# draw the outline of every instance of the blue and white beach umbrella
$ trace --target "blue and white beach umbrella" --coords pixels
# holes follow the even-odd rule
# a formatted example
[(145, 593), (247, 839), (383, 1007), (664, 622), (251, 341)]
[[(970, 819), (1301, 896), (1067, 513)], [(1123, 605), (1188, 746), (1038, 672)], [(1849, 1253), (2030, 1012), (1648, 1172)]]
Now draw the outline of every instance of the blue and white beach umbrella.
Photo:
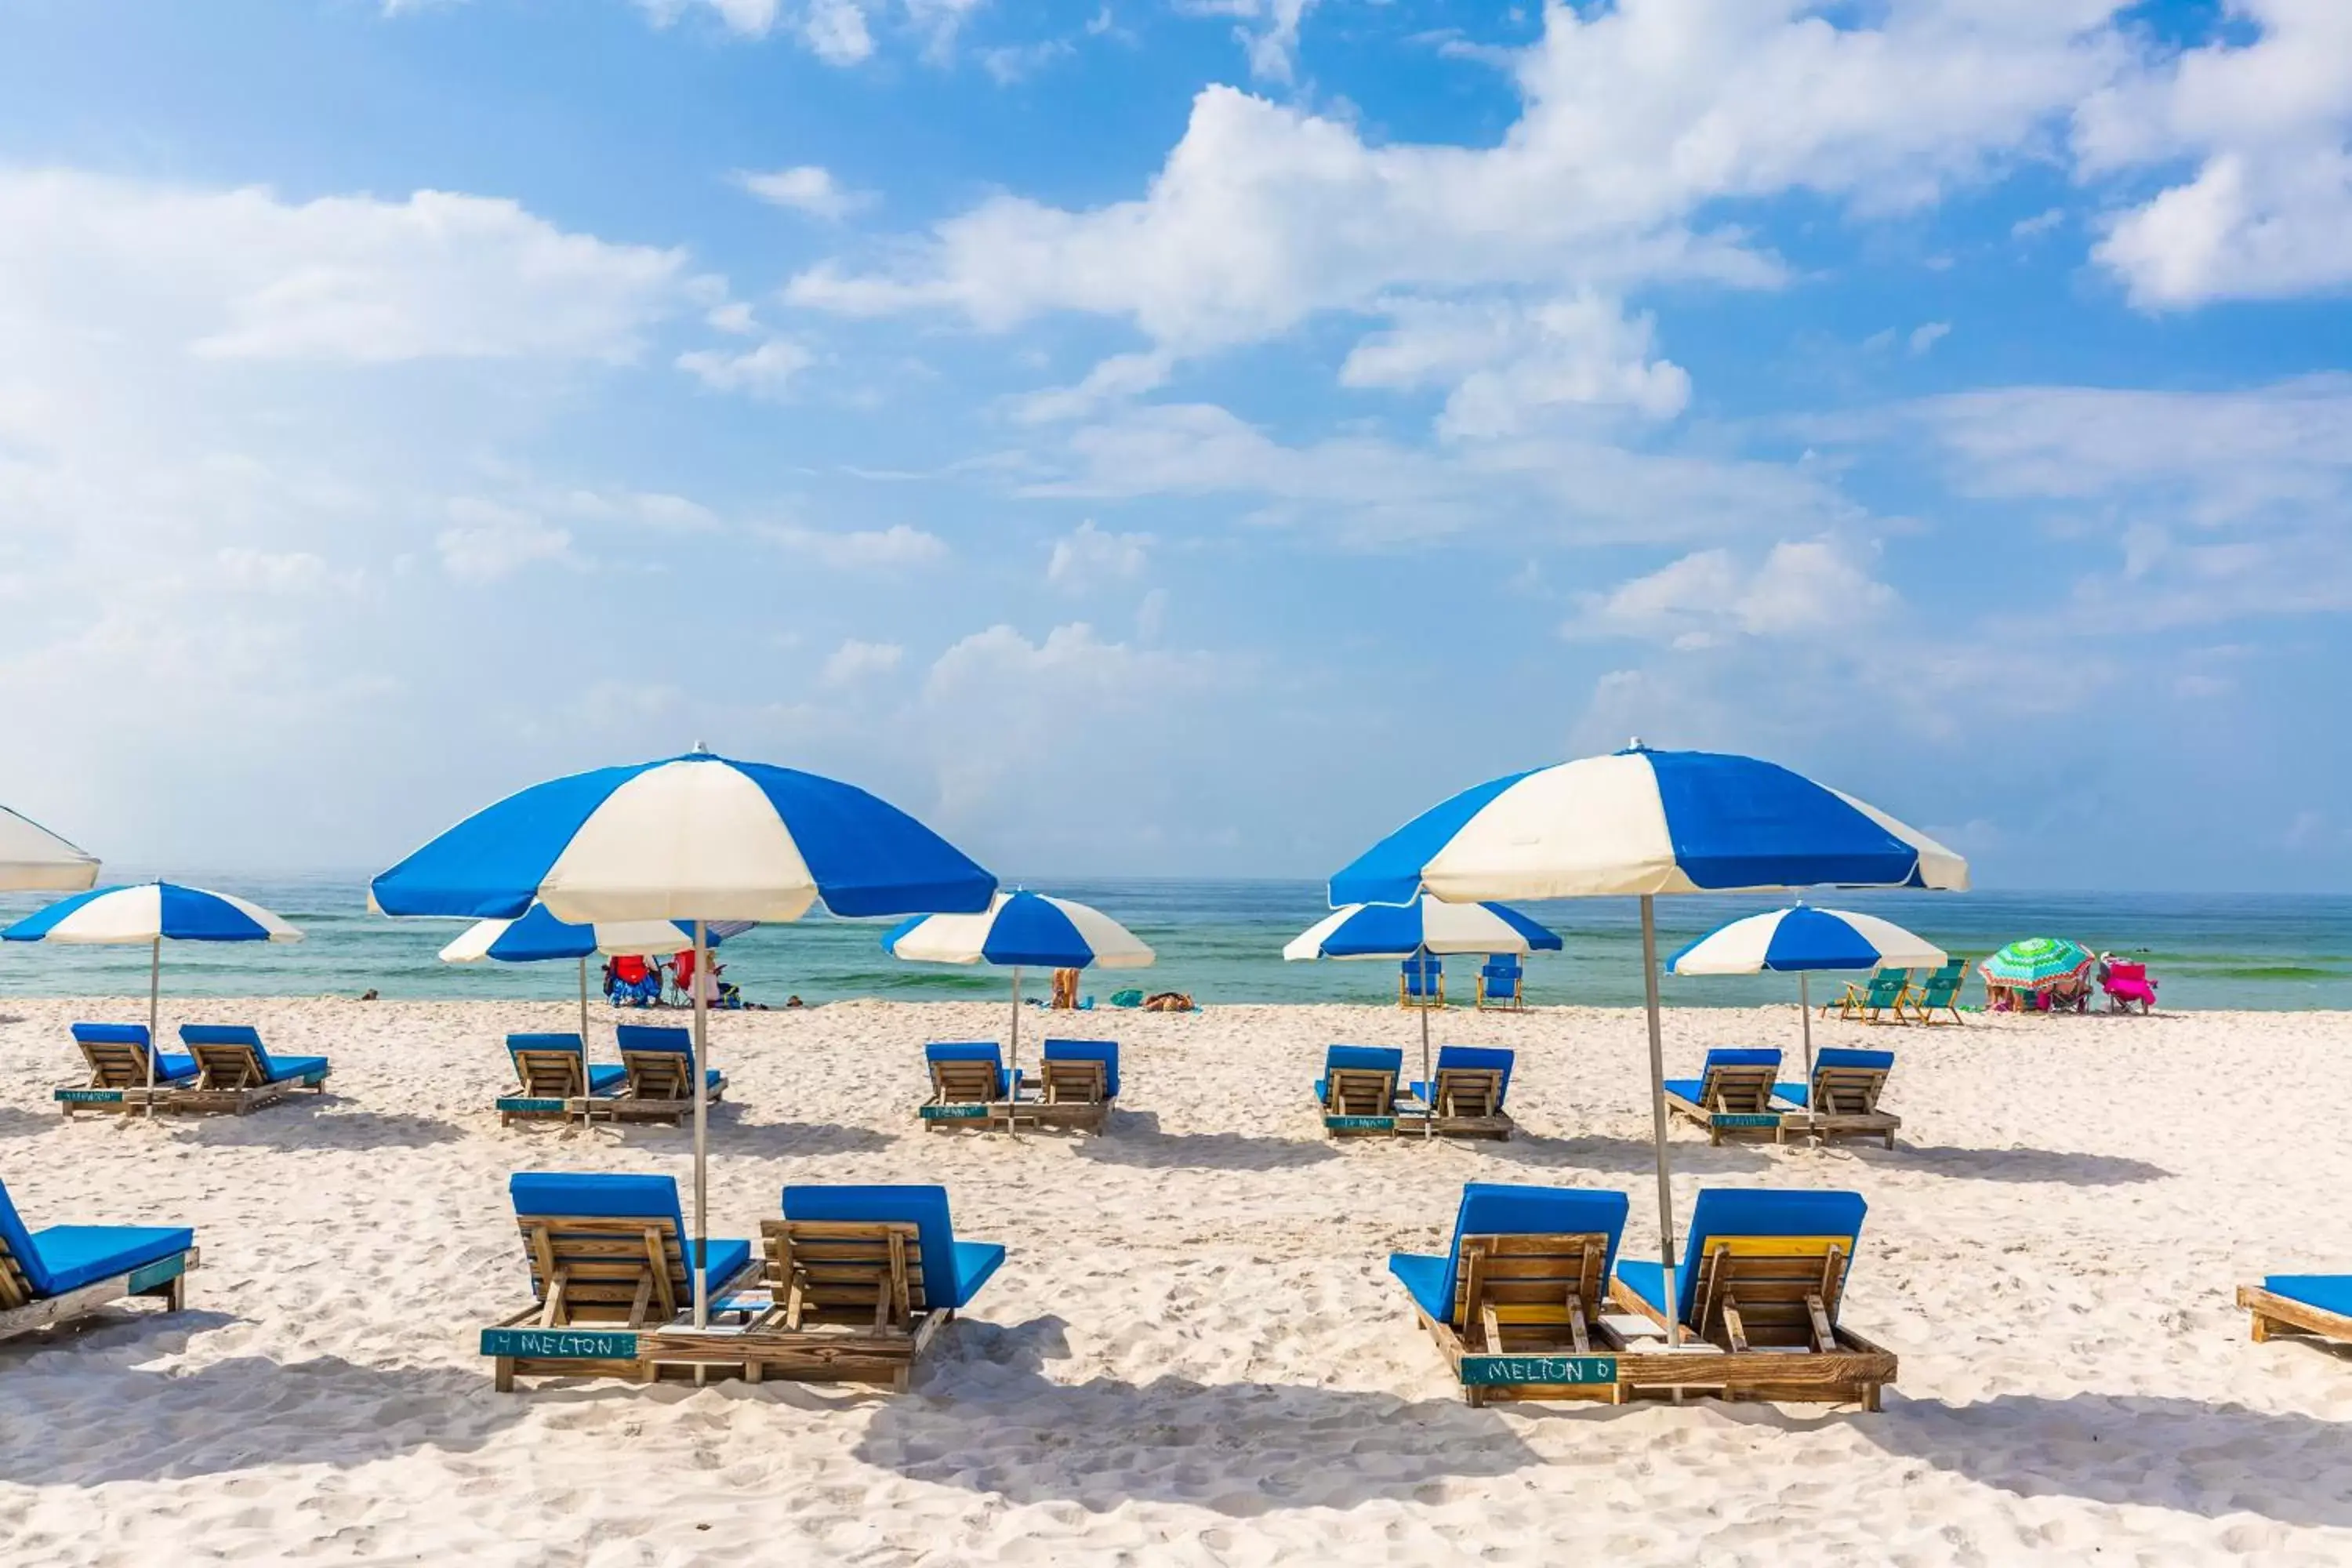
[[(557, 920), (542, 904), (534, 904), (521, 918), (479, 921), (439, 951), (439, 958), (446, 963), (530, 963), (575, 958), (579, 964), (581, 1035), (584, 1042), (588, 1030), (586, 963), (589, 956), (643, 956), (675, 952), (695, 945), (692, 929), (667, 921), (572, 924)], [(715, 922), (706, 927), (706, 944), (715, 946), (725, 937), (751, 929), (751, 922)]]
[(1666, 961), (1666, 972), (1679, 975), (1797, 973), (1800, 978), (1800, 1005), (1807, 1085), (1812, 1081), (1813, 1060), (1808, 974), (1816, 971), (1862, 971), (1884, 968), (1942, 967), (1948, 954), (1895, 923), (1874, 916), (1800, 905), (1737, 920), (1686, 945)]
[(1662, 893), (1773, 891), (1817, 886), (1966, 889), (1969, 871), (1961, 857), (1874, 807), (1767, 761), (1724, 753), (1651, 751), (1635, 742), (1624, 751), (1505, 776), (1465, 791), (1422, 814), (1372, 847), (1330, 879), (1330, 901), (1401, 904), (1425, 891), (1449, 901), (1612, 896), (1640, 897), (1663, 1261), (1669, 1292), (1675, 1277), (1654, 900)]
[(234, 896), (160, 881), (93, 889), (65, 899), (0, 931), (5, 941), (67, 945), (151, 945), (149, 1089), (160, 1048), (160, 957), (163, 942), (295, 942), (303, 939), (300, 931), (267, 909)]
[[(370, 904), (386, 914), (516, 918), (538, 900), (564, 922), (669, 920), (693, 923), (698, 973), (707, 962), (708, 922), (795, 921), (820, 900), (836, 916), (876, 916), (984, 910), (995, 889), (995, 878), (913, 817), (859, 788), (808, 773), (723, 758), (698, 750), (680, 757), (570, 775), (528, 788), (458, 823), (373, 881)], [(697, 1071), (695, 1084), (695, 1236), (698, 1246), (707, 1237), (707, 1074)], [(699, 984), (694, 991), (694, 1047), (698, 1066), (708, 1066), (707, 998)], [(708, 1323), (707, 1282), (695, 1271), (694, 1322)]]
[(1022, 889), (997, 893), (984, 913), (924, 915), (901, 923), (882, 938), (883, 950), (904, 961), (964, 964), (983, 963), (1012, 968), (1013, 1010), (1007, 1068), (1017, 1067), (1022, 968), (1146, 967), (1155, 962), (1155, 952), (1118, 921), (1088, 905)]
[(1353, 903), (1338, 909), (1284, 946), (1285, 960), (1340, 959), (1407, 959), (1421, 953), (1526, 953), (1537, 951), (1561, 951), (1563, 939), (1534, 921), (1499, 903), (1454, 904), (1426, 895), (1400, 905)]

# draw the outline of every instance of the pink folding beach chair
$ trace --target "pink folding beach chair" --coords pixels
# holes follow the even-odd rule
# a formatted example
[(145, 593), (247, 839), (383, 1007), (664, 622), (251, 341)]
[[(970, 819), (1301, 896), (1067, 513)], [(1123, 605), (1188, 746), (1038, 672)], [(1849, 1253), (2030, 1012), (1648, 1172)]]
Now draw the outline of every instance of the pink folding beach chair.
[(2137, 1002), (2144, 1014), (2151, 1011), (2156, 998), (2157, 983), (2147, 975), (2145, 963), (2111, 962), (2102, 984), (2108, 998), (2108, 1006), (2111, 1011), (2127, 1011), (2132, 1003)]

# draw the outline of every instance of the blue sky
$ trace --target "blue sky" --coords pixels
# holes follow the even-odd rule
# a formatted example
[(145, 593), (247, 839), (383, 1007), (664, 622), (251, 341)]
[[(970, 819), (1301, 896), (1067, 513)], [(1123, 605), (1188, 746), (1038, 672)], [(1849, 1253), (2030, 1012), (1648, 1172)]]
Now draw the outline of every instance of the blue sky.
[(2331, 0), (1628, 0), (1547, 10), (1345, 0), (325, 0), (186, 5), (0, 0), (0, 796), (118, 861), (268, 868), (383, 864), (467, 809), (547, 774), (693, 744), (850, 777), (919, 812), (1005, 874), (1325, 875), (1407, 815), (1481, 777), (1643, 739), (1779, 758), (1948, 837), (1990, 885), (2341, 889), (2352, 858), (2342, 697), (2352, 591), (2352, 9)]

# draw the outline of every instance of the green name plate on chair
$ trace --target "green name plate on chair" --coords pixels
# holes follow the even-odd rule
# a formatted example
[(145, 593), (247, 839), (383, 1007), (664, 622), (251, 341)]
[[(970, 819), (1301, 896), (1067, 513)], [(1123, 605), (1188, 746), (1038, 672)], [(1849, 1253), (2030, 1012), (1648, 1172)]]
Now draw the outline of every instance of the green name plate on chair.
[(54, 1091), (54, 1099), (58, 1102), (93, 1104), (121, 1104), (124, 1099), (124, 1091), (118, 1089), (59, 1089)]
[(634, 1361), (637, 1358), (639, 1337), (635, 1331), (515, 1328), (490, 1328), (481, 1331), (480, 1354), (518, 1359)]
[(983, 1104), (963, 1104), (960, 1105), (926, 1105), (919, 1108), (921, 1117), (926, 1120), (985, 1120), (991, 1113), (991, 1108)]
[(126, 1289), (134, 1293), (149, 1290), (181, 1276), (185, 1270), (186, 1254), (179, 1254), (147, 1265), (132, 1271), (127, 1278)]
[(1613, 1355), (1570, 1355), (1564, 1356), (1469, 1354), (1461, 1359), (1459, 1379), (1465, 1387), (1502, 1387), (1528, 1385), (1606, 1384), (1618, 1381), (1618, 1361)]
[(562, 1098), (509, 1097), (498, 1100), (494, 1108), (501, 1113), (541, 1113), (562, 1114), (568, 1110), (568, 1102)]
[(1327, 1115), (1323, 1121), (1327, 1131), (1393, 1131), (1395, 1128), (1395, 1118), (1376, 1116), (1347, 1116)]
[(1776, 1128), (1781, 1125), (1782, 1117), (1776, 1113), (1714, 1113), (1710, 1120), (1711, 1126), (1717, 1128)]

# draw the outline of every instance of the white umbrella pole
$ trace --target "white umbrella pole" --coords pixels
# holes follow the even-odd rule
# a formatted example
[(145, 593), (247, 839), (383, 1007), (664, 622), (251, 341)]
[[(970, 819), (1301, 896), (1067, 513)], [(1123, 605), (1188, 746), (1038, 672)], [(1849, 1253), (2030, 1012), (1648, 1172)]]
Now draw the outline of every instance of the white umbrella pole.
[(709, 1307), (707, 1271), (702, 1258), (707, 1247), (707, 1005), (703, 976), (708, 958), (705, 921), (697, 918), (693, 927), (694, 944), (693, 1011), (694, 1051), (690, 1066), (694, 1089), (694, 1255), (688, 1261), (693, 1285), (693, 1324), (698, 1331), (707, 1326)]
[(1814, 1058), (1812, 1038), (1810, 1026), (1811, 1012), (1809, 994), (1809, 972), (1800, 971), (1801, 1006), (1805, 1068), (1804, 1081), (1808, 1094), (1807, 1110), (1817, 1111), (1818, 1108), (1811, 1104), (1811, 1094), (1814, 1073)]
[[(1424, 1140), (1433, 1137), (1433, 1124), (1436, 1115), (1434, 1099), (1435, 1082), (1431, 1068), (1428, 997), (1424, 993), (1420, 1013), (1421, 1052), (1423, 1069), (1423, 1087), (1429, 1099), (1425, 1108), (1428, 1113), (1424, 1122)], [(1416, 951), (1417, 967), (1422, 971), (1425, 985), (1427, 950), (1424, 943)]]
[[(1022, 984), (1023, 980), (1022, 966), (1015, 964), (1012, 970), (1012, 991), (1010, 1040), (1007, 1068), (1009, 1079), (1008, 1099), (1017, 1101), (1019, 1089), (1018, 1065), (1018, 1048), (1021, 1016)], [(1008, 1112), (1008, 1126), (1012, 1125)]]
[(585, 973), (586, 955), (583, 954), (579, 962), (579, 992), (580, 1034), (583, 1054), (586, 1048), (589, 1028), (587, 981)]
[(160, 932), (151, 944), (150, 1037), (147, 1054), (147, 1098), (144, 1113), (151, 1118), (154, 1115), (154, 1093), (156, 1086), (157, 1058), (161, 1048), (159, 1014), (160, 994), (160, 946), (162, 938)]
[(1648, 1039), (1652, 1084), (1661, 1254), (1670, 1348), (1679, 1348), (1683, 1335), (1679, 1315), (1672, 1191), (1667, 1142), (1668, 1123), (1664, 1088), (1661, 1003), (1653, 895), (1641, 897), (1641, 917)]

